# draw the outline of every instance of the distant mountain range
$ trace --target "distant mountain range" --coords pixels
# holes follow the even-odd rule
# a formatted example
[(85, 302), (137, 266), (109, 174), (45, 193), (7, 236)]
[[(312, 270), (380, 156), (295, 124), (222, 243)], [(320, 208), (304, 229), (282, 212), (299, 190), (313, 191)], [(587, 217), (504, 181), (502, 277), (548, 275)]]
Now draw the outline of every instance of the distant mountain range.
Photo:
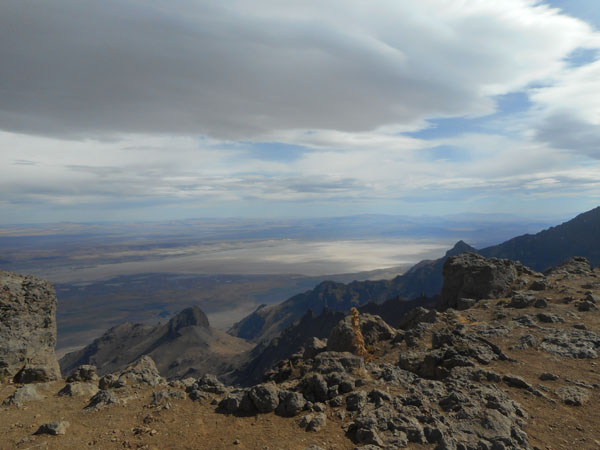
[(326, 337), (331, 329), (353, 305), (365, 312), (381, 315), (391, 325), (398, 326), (404, 314), (415, 307), (430, 304), (442, 288), (442, 267), (448, 257), (467, 252), (476, 252), (488, 257), (498, 257), (517, 260), (538, 271), (543, 271), (573, 256), (585, 256), (594, 265), (600, 265), (600, 207), (582, 214), (567, 222), (534, 235), (522, 235), (498, 245), (477, 250), (461, 240), (440, 259), (421, 261), (404, 274), (389, 280), (352, 282), (347, 284), (324, 281), (313, 289), (294, 296), (279, 304), (261, 307), (232, 327), (227, 334), (212, 328), (203, 312), (197, 307), (187, 308), (164, 325), (152, 326), (124, 324), (112, 328), (100, 338), (80, 351), (68, 354), (59, 361), (64, 375), (81, 364), (96, 364), (101, 374), (112, 372), (128, 364), (141, 355), (148, 354), (154, 359), (162, 375), (168, 377), (180, 377), (207, 372), (218, 374), (229, 381), (243, 384), (256, 381), (270, 366), (299, 349), (308, 337)]
[(478, 250), (462, 241), (457, 242), (443, 257), (436, 260), (425, 260), (418, 263), (404, 274), (389, 280), (354, 282), (348, 284), (324, 282), (311, 290), (293, 297), (279, 304), (261, 307), (234, 325), (229, 331), (231, 335), (256, 342), (272, 339), (295, 321), (300, 319), (308, 309), (319, 315), (326, 307), (336, 311), (347, 311), (353, 306), (361, 305), (370, 301), (381, 302), (396, 297), (414, 299), (420, 296), (434, 296), (442, 290), (442, 267), (447, 257), (466, 252), (476, 252), (488, 257), (500, 257), (518, 261), (538, 271), (543, 271), (572, 256), (584, 256), (594, 265), (600, 265), (600, 206), (567, 222), (532, 235), (528, 234), (511, 239), (501, 244)]

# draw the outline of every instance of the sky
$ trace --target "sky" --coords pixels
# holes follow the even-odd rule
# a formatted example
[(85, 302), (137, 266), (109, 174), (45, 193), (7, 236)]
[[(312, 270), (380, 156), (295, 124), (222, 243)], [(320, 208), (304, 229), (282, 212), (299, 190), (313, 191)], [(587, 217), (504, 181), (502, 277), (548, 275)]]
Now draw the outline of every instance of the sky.
[(516, 214), (530, 217), (582, 212), (600, 205), (600, 11), (595, 0), (534, 1), (530, 0), (423, 0), (408, 3), (395, 0), (212, 1), (192, 0), (3, 0), (0, 4), (0, 224), (36, 222), (179, 219), (197, 217), (308, 217), (362, 214), (443, 215), (467, 212)]

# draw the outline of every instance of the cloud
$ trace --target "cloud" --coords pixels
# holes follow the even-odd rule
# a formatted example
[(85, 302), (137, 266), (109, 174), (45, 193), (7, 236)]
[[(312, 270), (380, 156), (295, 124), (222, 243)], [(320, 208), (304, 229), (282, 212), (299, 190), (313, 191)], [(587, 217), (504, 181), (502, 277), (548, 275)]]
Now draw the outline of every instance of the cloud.
[(0, 128), (9, 131), (71, 137), (110, 137), (122, 133), (204, 135), (229, 139), (252, 139), (282, 130), (336, 130), (342, 132), (365, 132), (389, 125), (405, 129), (418, 129), (429, 117), (480, 116), (495, 110), (491, 96), (517, 90), (532, 82), (549, 76), (565, 64), (562, 59), (589, 39), (590, 26), (530, 0), (456, 2), (449, 0), (409, 2), (374, 0), (367, 5), (358, 0), (284, 2), (265, 0), (250, 2), (227, 0), (216, 2), (189, 0), (151, 1), (131, 0), (27, 2), (20, 0), (4, 0), (0, 7)]
[[(535, 103), (536, 108), (533, 116), (532, 123), (534, 138), (553, 147), (558, 148), (585, 155), (593, 158), (600, 159), (600, 95), (596, 94), (600, 91), (600, 58), (581, 66), (567, 69), (559, 73), (555, 78), (554, 82), (546, 86), (538, 88), (532, 91), (531, 98)], [(600, 41), (597, 46), (600, 50)]]

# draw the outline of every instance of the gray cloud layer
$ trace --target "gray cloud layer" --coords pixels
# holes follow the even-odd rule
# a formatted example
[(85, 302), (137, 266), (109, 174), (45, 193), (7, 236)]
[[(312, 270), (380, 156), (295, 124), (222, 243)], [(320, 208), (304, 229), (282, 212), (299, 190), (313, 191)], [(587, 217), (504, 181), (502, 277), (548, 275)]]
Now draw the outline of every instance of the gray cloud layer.
[[(278, 129), (333, 129), (351, 131), (367, 130), (391, 123), (410, 128), (430, 116), (475, 115), (492, 111), (490, 95), (516, 88), (552, 69), (558, 56), (570, 49), (585, 30), (583, 23), (553, 14), (524, 0), (514, 0), (498, 6), (476, 0), (457, 9), (451, 2), (424, 1), (415, 4), (377, 0), (368, 8), (354, 0), (321, 2), (225, 1), (58, 0), (50, 2), (40, 1), (4, 0), (0, 8), (0, 126), (3, 130), (67, 136), (106, 136), (120, 132), (202, 134), (228, 138), (246, 137)], [(549, 45), (558, 26), (567, 36)]]

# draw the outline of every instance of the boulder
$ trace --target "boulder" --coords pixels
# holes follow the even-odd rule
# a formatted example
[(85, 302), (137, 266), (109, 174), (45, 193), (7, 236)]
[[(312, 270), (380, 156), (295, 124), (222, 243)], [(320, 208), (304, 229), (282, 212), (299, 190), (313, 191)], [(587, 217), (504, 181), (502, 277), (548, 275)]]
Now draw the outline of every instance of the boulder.
[(77, 367), (69, 377), (67, 377), (66, 382), (70, 383), (73, 382), (94, 382), (98, 380), (98, 376), (96, 370), (96, 366), (92, 365), (82, 365)]
[(487, 258), (474, 253), (465, 253), (449, 257), (443, 265), (443, 282), (441, 308), (456, 308), (459, 299), (464, 298), (476, 300), (504, 297), (510, 292), (513, 284), (521, 274), (532, 273), (531, 270), (519, 263), (507, 259)]
[(54, 422), (41, 425), (35, 433), (38, 435), (42, 434), (55, 435), (65, 435), (67, 428), (71, 425), (66, 421), (60, 421), (58, 422)]
[(357, 411), (363, 409), (367, 402), (367, 393), (364, 391), (358, 391), (348, 395), (346, 398), (346, 409), (349, 411)]
[(245, 394), (244, 392), (233, 392), (226, 395), (219, 403), (217, 409), (218, 412), (226, 414), (231, 414), (236, 413), (239, 409)]
[(215, 375), (209, 374), (205, 374), (195, 383), (188, 390), (200, 390), (206, 392), (218, 394), (222, 394), (226, 392), (226, 389), (224, 385)]
[(417, 327), (422, 324), (427, 324), (434, 323), (438, 321), (438, 312), (434, 309), (427, 309), (423, 307), (417, 307), (412, 309), (404, 315), (398, 324), (398, 328), (405, 330), (409, 330)]
[(279, 392), (279, 404), (275, 410), (276, 414), (286, 417), (292, 417), (298, 415), (304, 408), (306, 404), (306, 400), (301, 393), (290, 391), (285, 391), (283, 390)]
[(319, 373), (324, 374), (335, 372), (346, 372), (351, 373), (364, 368), (365, 367), (364, 360), (362, 357), (354, 355), (348, 352), (340, 352), (326, 351), (317, 355), (314, 359), (312, 370)]
[(99, 385), (100, 389), (118, 388), (130, 385), (135, 385), (158, 386), (166, 383), (165, 379), (161, 377), (152, 358), (146, 355), (144, 355), (119, 373), (106, 375), (99, 380)]
[(316, 337), (310, 337), (304, 345), (303, 359), (312, 359), (318, 354), (322, 352), (327, 350), (327, 339), (320, 339)]
[(584, 275), (589, 275), (592, 271), (590, 263), (585, 257), (576, 256), (568, 259), (560, 264), (548, 270), (545, 274), (561, 274)]
[(519, 294), (512, 295), (512, 297), (510, 302), (505, 306), (509, 308), (520, 309), (526, 308), (535, 304), (536, 300), (535, 296)]
[[(346, 352), (354, 353), (357, 349), (355, 342), (355, 334), (352, 325), (352, 316), (349, 315), (339, 322), (331, 331), (327, 340), (327, 351)], [(360, 328), (366, 345), (372, 345), (379, 341), (386, 340), (391, 340), (396, 334), (395, 330), (386, 323), (381, 317), (368, 314), (360, 314)]]
[(0, 270), (0, 378), (13, 377), (19, 373), (18, 383), (43, 382), (52, 381), (60, 378), (60, 371), (54, 349), (56, 342), (56, 314), (57, 301), (54, 289), (49, 282), (30, 276), (24, 276)]
[(274, 383), (266, 383), (252, 386), (247, 393), (256, 410), (260, 413), (267, 413), (275, 410), (279, 404), (279, 391)]
[(39, 401), (45, 398), (38, 391), (35, 385), (24, 385), (16, 390), (16, 391), (2, 402), (2, 405), (13, 405), (20, 406), (24, 403), (32, 401)]
[(95, 383), (74, 382), (68, 383), (58, 392), (57, 396), (82, 397), (90, 397), (94, 395), (98, 392), (98, 387)]
[(103, 390), (101, 389), (91, 398), (89, 404), (83, 409), (89, 412), (96, 411), (102, 409), (111, 405), (120, 403), (120, 401), (114, 392), (109, 390)]
[(581, 406), (588, 401), (590, 396), (588, 390), (580, 387), (574, 386), (566, 386), (558, 389), (556, 391), (557, 396), (567, 405), (574, 406)]

